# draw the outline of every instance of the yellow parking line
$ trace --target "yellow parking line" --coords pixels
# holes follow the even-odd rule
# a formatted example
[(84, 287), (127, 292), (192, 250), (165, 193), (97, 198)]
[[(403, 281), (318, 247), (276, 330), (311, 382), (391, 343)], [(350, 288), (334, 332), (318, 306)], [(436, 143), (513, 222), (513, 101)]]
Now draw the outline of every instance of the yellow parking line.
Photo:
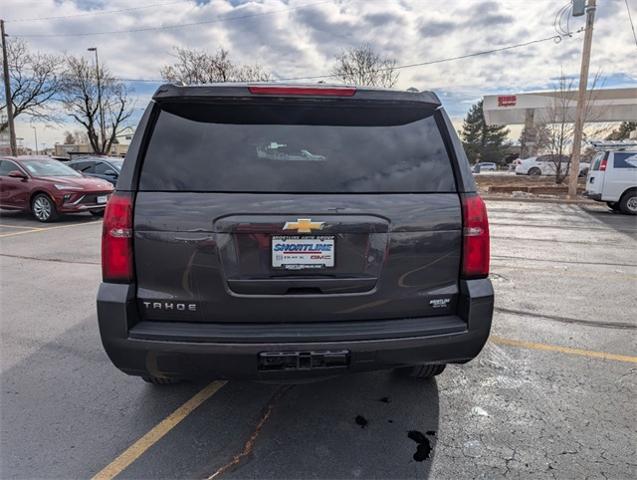
[(14, 225), (0, 224), (0, 228), (1, 227), (11, 228), (18, 229), (39, 230), (43, 228), (40, 227), (30, 227), (20, 226)]
[(93, 480), (111, 479), (119, 474), (151, 447), (155, 444), (204, 402), (215, 394), (219, 389), (225, 385), (226, 381), (214, 381), (203, 389), (179, 407), (170, 415), (163, 420), (150, 430), (93, 477)]
[(583, 356), (591, 358), (631, 363), (637, 363), (637, 356), (622, 355), (604, 352), (575, 348), (532, 342), (510, 339), (491, 335), (489, 340), (495, 344), (545, 351), (556, 352), (571, 355)]
[(42, 228), (34, 228), (30, 230), (3, 234), (0, 234), (0, 238), (14, 236), (24, 234), (40, 232), (56, 229), (84, 226), (85, 225), (90, 225), (103, 222), (100, 220), (96, 221), (86, 222), (81, 223), (73, 224), (62, 225), (50, 227)]

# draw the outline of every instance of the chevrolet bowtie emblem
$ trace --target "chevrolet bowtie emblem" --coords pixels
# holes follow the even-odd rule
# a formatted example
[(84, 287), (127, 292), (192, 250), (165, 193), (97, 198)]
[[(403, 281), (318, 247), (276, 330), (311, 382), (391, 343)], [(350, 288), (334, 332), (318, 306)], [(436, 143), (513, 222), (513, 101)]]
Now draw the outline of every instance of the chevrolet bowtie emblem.
[(312, 220), (308, 218), (300, 218), (295, 222), (286, 222), (282, 230), (296, 230), (300, 233), (310, 233), (314, 230), (319, 230), (323, 228), (325, 222), (312, 222)]

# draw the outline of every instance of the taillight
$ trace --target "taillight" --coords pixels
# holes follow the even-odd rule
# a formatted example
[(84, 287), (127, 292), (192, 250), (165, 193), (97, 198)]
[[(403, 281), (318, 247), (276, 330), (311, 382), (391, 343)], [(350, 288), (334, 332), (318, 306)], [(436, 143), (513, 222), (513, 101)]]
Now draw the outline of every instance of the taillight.
[(133, 233), (132, 202), (132, 194), (116, 192), (111, 196), (106, 207), (103, 223), (102, 242), (102, 264), (103, 282), (127, 283), (132, 281), (134, 277), (133, 256), (133, 247), (132, 243)]
[(489, 273), (490, 253), (490, 241), (488, 220), (486, 207), (481, 197), (477, 194), (462, 196), (463, 224), (463, 243), (462, 276), (465, 278), (482, 278), (487, 277)]
[(607, 167), (608, 154), (607, 152), (601, 161), (599, 168), (600, 171), (606, 171)]
[(353, 96), (356, 92), (356, 88), (350, 87), (315, 87), (293, 86), (248, 86), (249, 90), (251, 94), (270, 95), (292, 95), (307, 96), (337, 96), (348, 97)]

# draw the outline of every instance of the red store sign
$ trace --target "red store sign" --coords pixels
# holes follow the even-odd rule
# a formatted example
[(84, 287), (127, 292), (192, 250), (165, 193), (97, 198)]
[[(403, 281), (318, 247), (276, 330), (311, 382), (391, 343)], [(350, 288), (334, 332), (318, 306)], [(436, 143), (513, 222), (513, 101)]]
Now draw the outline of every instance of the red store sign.
[(517, 99), (516, 95), (504, 95), (502, 96), (498, 96), (498, 106), (500, 107), (504, 107), (515, 106), (517, 101)]

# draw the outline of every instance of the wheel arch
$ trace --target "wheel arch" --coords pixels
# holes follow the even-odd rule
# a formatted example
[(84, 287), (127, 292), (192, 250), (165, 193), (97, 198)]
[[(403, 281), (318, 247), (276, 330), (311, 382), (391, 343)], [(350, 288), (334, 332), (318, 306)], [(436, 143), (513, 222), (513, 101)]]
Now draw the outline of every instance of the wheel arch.
[(43, 189), (36, 189), (30, 194), (28, 207), (29, 211), (32, 211), (32, 208), (33, 202), (37, 195), (42, 194), (46, 195), (53, 202), (54, 206), (57, 206), (55, 200), (51, 194), (47, 191)]
[(621, 201), (621, 200), (624, 196), (625, 195), (632, 191), (633, 191), (637, 192), (637, 186), (632, 186), (627, 188), (621, 193), (621, 194), (619, 197), (619, 201)]

